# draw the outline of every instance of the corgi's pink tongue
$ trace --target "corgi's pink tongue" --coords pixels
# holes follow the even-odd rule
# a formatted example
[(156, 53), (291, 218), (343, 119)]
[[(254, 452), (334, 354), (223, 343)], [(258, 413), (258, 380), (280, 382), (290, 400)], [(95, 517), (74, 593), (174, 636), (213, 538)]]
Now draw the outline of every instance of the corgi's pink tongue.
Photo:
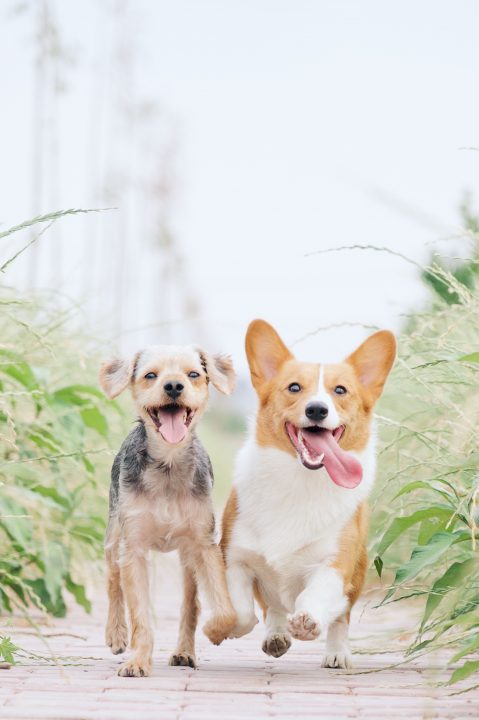
[(303, 441), (308, 449), (312, 449), (318, 456), (324, 453), (323, 463), (330, 477), (335, 484), (350, 489), (355, 487), (361, 482), (363, 473), (361, 465), (358, 460), (349, 453), (343, 450), (333, 436), (332, 432), (328, 430), (324, 430), (318, 433), (314, 433), (303, 430), (302, 435)]
[(173, 410), (158, 410), (158, 417), (161, 424), (159, 428), (159, 431), (166, 442), (174, 444), (182, 441), (186, 435), (187, 431), (187, 427), (185, 421), (185, 408), (180, 408)]

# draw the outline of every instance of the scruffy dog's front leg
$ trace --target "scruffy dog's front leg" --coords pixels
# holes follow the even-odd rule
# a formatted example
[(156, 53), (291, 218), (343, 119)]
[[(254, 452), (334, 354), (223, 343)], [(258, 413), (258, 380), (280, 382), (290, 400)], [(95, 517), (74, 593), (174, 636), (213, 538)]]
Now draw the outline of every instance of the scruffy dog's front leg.
[(131, 658), (120, 667), (118, 674), (127, 677), (140, 677), (150, 675), (152, 663), (153, 639), (150, 618), (148, 568), (146, 554), (127, 551), (121, 562), (121, 580), (129, 611), (131, 628), (131, 647), (134, 652)]
[(177, 647), (175, 651), (171, 656), (169, 662), (170, 665), (196, 667), (195, 644), (195, 634), (200, 610), (200, 606), (198, 598), (197, 583), (193, 569), (188, 565), (186, 556), (180, 555), (183, 566), (183, 602), (181, 610), (180, 626)]
[(204, 577), (207, 595), (213, 611), (213, 615), (203, 628), (203, 631), (212, 643), (218, 645), (228, 637), (236, 622), (236, 614), (231, 602), (227, 587), (224, 562), (221, 550), (217, 545), (212, 543), (199, 549), (196, 554), (198, 574)]
[(116, 519), (111, 522), (108, 530), (107, 541), (105, 549), (105, 554), (107, 578), (108, 608), (108, 616), (105, 634), (106, 644), (110, 647), (113, 654), (118, 654), (122, 653), (126, 650), (128, 643), (128, 630), (126, 622), (124, 597), (121, 583), (119, 561), (118, 524)]

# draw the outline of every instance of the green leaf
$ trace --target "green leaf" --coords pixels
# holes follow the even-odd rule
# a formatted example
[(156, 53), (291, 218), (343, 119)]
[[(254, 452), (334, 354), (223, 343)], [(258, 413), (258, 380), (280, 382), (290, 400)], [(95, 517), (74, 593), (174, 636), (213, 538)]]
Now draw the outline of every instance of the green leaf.
[(452, 515), (451, 509), (444, 506), (436, 506), (438, 505), (419, 510), (407, 516), (395, 518), (383, 536), (377, 549), (377, 554), (382, 556), (387, 548), (403, 533), (415, 524), (427, 518), (436, 517), (447, 519)]
[(58, 442), (56, 437), (47, 429), (38, 425), (30, 425), (30, 432), (26, 435), (34, 444), (43, 449), (45, 449), (53, 453), (57, 453), (61, 451), (61, 446)]
[(71, 509), (72, 505), (70, 498), (62, 495), (58, 490), (52, 487), (47, 487), (40, 485), (33, 485), (28, 489), (32, 492), (44, 498), (48, 498), (49, 499), (62, 510)]
[(46, 550), (43, 554), (43, 559), (45, 567), (45, 571), (44, 580), (46, 589), (54, 606), (57, 604), (61, 595), (61, 591), (66, 567), (66, 561), (64, 549), (60, 544), (53, 542), (49, 542)]
[(415, 490), (420, 488), (430, 490), (431, 486), (428, 482), (417, 480), (419, 481), (414, 481), (407, 484), (399, 490), (399, 492), (393, 497), (393, 501), (394, 501), (403, 495), (411, 492)]
[(28, 390), (38, 389), (38, 382), (32, 369), (22, 356), (15, 352), (4, 348), (0, 349), (0, 358), (7, 358), (7, 363), (0, 362), (0, 372), (10, 377), (15, 380)]
[(418, 545), (423, 545), (427, 544), (431, 537), (438, 531), (445, 528), (448, 518), (443, 518), (431, 517), (433, 518), (428, 518), (422, 521), (420, 525), (417, 541)]
[(469, 575), (471, 570), (475, 564), (475, 560), (471, 558), (460, 562), (454, 562), (438, 580), (434, 584), (430, 590), (421, 624), (422, 629), (429, 618), (441, 602), (445, 594), (452, 589), (462, 584)]
[(378, 555), (377, 554), (374, 560), (374, 564), (378, 575), (380, 578), (382, 574), (383, 565), (383, 562), (380, 556)]
[(4, 497), (0, 501), (0, 527), (2, 527), (12, 541), (23, 548), (29, 545), (32, 539), (32, 533), (31, 520), (28, 516), (28, 514), (24, 507), (10, 498)]
[(416, 547), (412, 552), (410, 560), (398, 569), (395, 576), (394, 585), (400, 584), (413, 578), (425, 567), (432, 564), (442, 556), (447, 549), (451, 546), (455, 539), (454, 534), (442, 531), (435, 534), (426, 545)]
[(73, 386), (68, 386), (55, 391), (50, 397), (51, 404), (57, 404), (78, 406), (89, 405), (91, 400), (76, 393)]
[(89, 407), (81, 410), (80, 414), (82, 418), (84, 425), (94, 430), (104, 437), (108, 436), (108, 424), (104, 415), (95, 407)]
[(66, 606), (62, 594), (60, 593), (55, 603), (49, 593), (46, 587), (44, 579), (39, 577), (33, 580), (26, 580), (25, 583), (30, 586), (34, 594), (33, 599), (37, 596), (38, 600), (35, 604), (42, 609), (45, 609), (56, 617), (64, 617), (66, 614)]
[(453, 656), (450, 661), (452, 663), (456, 662), (466, 655), (474, 652), (479, 649), (479, 635), (478, 635), (470, 642)]
[(85, 588), (82, 584), (78, 584), (74, 582), (69, 573), (65, 579), (65, 583), (68, 590), (75, 598), (78, 604), (81, 605), (89, 614), (91, 611), (91, 601), (87, 598)]
[(11, 613), (13, 609), (9, 598), (6, 592), (2, 588), (0, 585), (0, 609), (9, 613)]
[(475, 353), (467, 354), (458, 358), (459, 361), (464, 361), (476, 363), (479, 363), (479, 352), (473, 352)]
[(474, 661), (467, 661), (459, 668), (454, 671), (449, 679), (448, 684), (450, 685), (465, 679), (471, 675), (479, 670), (479, 659)]
[(50, 395), (50, 399), (54, 404), (57, 403), (79, 405), (91, 404), (91, 398), (93, 397), (105, 401), (103, 393), (96, 388), (88, 385), (74, 384), (59, 389)]
[(18, 651), (19, 649), (11, 640), (9, 637), (3, 636), (5, 637), (0, 636), (0, 658), (5, 661), (11, 664), (15, 664), (14, 653)]
[(75, 384), (68, 386), (69, 390), (76, 394), (84, 394), (96, 397), (105, 402), (105, 397), (103, 393), (97, 388), (93, 386), (82, 384)]

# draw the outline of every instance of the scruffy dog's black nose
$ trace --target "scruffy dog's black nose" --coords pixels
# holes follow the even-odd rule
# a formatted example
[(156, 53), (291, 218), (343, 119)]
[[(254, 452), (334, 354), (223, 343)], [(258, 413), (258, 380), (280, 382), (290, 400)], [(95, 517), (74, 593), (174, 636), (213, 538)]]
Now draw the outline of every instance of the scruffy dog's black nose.
[(307, 405), (305, 411), (306, 416), (311, 420), (316, 422), (321, 420), (327, 417), (328, 413), (328, 406), (323, 402), (314, 402)]
[(170, 398), (174, 400), (181, 395), (184, 388), (184, 385), (179, 382), (173, 381), (174, 382), (169, 382), (164, 385), (164, 389), (166, 393)]

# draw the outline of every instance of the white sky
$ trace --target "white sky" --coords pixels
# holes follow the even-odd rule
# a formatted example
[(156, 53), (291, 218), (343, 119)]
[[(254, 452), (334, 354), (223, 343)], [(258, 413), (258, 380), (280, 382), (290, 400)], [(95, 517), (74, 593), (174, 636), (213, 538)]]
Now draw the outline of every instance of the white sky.
[[(178, 145), (171, 224), (187, 265), (186, 273), (203, 310), (203, 334), (214, 348), (232, 352), (238, 366), (244, 368), (243, 339), (247, 323), (255, 316), (270, 320), (290, 342), (321, 326), (345, 321), (398, 328), (401, 316), (424, 298), (413, 267), (395, 258), (372, 252), (339, 253), (307, 257), (307, 252), (357, 243), (384, 245), (422, 262), (428, 255), (427, 243), (455, 232), (458, 225), (458, 205), (466, 188), (479, 197), (479, 153), (460, 148), (479, 145), (478, 42), (479, 4), (473, 0), (396, 2), (341, 0), (138, 0), (126, 6), (122, 26), (134, 56), (129, 79), (121, 77), (110, 58), (116, 30), (109, 12), (114, 2), (51, 2), (64, 43), (74, 52), (75, 64), (64, 70), (69, 90), (59, 99), (59, 187), (42, 200), (42, 210), (98, 205), (92, 178), (108, 162), (129, 168), (137, 178), (151, 159), (148, 146), (142, 153), (109, 135), (115, 121), (108, 98), (116, 92), (152, 98), (165, 107)], [(109, 315), (119, 280), (113, 259), (118, 232), (126, 233), (129, 257), (121, 280), (123, 328), (137, 328), (157, 320), (176, 320), (175, 313), (158, 299), (156, 263), (142, 234), (150, 221), (141, 215), (148, 204), (138, 189), (128, 211), (121, 203), (116, 214), (65, 219), (61, 237), (48, 234), (42, 238), (40, 283), (84, 301), (91, 325), (108, 334), (112, 326)], [(4, 1), (0, 7), (0, 159), (0, 219), (5, 227), (32, 215), (32, 72), (34, 12), (11, 15), (17, 3)], [(301, 357), (330, 361), (350, 351), (366, 332), (361, 328), (339, 328), (317, 335), (297, 347)], [(140, 342), (170, 339), (156, 328), (117, 339), (127, 352)], [(28, 261), (22, 259), (10, 278), (22, 287)], [(193, 329), (179, 322), (174, 339), (189, 343)], [(147, 132), (160, 138), (166, 127), (163, 119)], [(62, 272), (57, 272), (57, 243), (62, 242)]]

